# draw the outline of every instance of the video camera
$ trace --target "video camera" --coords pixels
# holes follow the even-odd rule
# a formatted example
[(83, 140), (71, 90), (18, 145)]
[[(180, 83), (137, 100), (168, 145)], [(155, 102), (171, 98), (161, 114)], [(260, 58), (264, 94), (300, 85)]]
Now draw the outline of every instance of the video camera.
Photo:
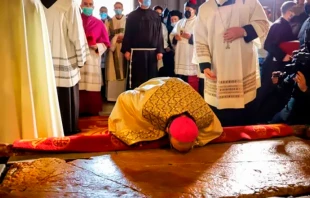
[(285, 72), (287, 75), (291, 75), (295, 76), (295, 74), (299, 71), (303, 73), (305, 72), (302, 72), (307, 70), (307, 67), (310, 67), (310, 54), (307, 48), (308, 47), (305, 47), (299, 50), (294, 52), (293, 55), (293, 59), (291, 64), (287, 64), (285, 67)]
[(293, 54), (293, 59), (291, 64), (287, 64), (284, 69), (287, 76), (295, 77), (296, 73), (299, 71), (303, 73), (308, 72), (309, 72), (310, 64), (310, 29), (307, 29), (306, 32), (305, 41), (305, 45), (302, 49), (294, 51)]
[(278, 77), (279, 79), (279, 83), (282, 83), (284, 79), (287, 83), (292, 82), (293, 82), (297, 72), (299, 71), (305, 74), (310, 72), (310, 28), (306, 30), (305, 42), (304, 46), (302, 49), (294, 51), (293, 54), (293, 59), (291, 63), (286, 65), (282, 74), (275, 74), (274, 77)]

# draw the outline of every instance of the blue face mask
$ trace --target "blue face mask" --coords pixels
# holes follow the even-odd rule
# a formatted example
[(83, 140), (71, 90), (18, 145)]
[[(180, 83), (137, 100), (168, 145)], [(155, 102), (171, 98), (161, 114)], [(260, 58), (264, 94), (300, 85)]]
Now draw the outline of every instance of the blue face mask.
[(151, 5), (151, 0), (143, 0), (143, 1), (142, 5), (146, 7), (150, 7)]
[(100, 12), (100, 16), (102, 20), (108, 19), (106, 18), (108, 17), (107, 13), (103, 13), (105, 12), (101, 13)]
[(122, 15), (122, 9), (116, 9), (114, 10), (116, 15)]
[(91, 16), (93, 12), (93, 8), (85, 7), (82, 9), (84, 14), (87, 16)]

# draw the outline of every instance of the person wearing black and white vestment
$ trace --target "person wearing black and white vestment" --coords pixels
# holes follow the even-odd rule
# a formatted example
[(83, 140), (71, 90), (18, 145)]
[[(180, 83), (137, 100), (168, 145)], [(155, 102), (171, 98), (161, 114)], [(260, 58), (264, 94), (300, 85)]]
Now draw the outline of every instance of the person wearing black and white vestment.
[(269, 23), (262, 6), (258, 0), (209, 0), (201, 5), (199, 9), (194, 32), (194, 42), (196, 59), (200, 66), (201, 72), (205, 74), (206, 78), (205, 87), (205, 100), (210, 105), (221, 121), (224, 126), (233, 125), (245, 125), (250, 123), (252, 118), (251, 103), (256, 97), (256, 92), (260, 85), (260, 78), (257, 51), (252, 40), (266, 35), (269, 28)]

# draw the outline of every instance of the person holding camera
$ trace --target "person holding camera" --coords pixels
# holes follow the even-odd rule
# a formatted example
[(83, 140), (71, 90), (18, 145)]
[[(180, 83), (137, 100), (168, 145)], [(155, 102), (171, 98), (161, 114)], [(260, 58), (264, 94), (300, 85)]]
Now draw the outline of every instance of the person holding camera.
[[(296, 4), (292, 1), (287, 1), (282, 4), (281, 9), (282, 16), (271, 26), (264, 44), (264, 48), (268, 53), (264, 63), (262, 64), (261, 77), (261, 86), (258, 91), (256, 103), (257, 103), (256, 108), (257, 106), (256, 121), (258, 123), (265, 123), (269, 121), (275, 113), (279, 111), (285, 104), (286, 100), (283, 99), (291, 96), (287, 95), (281, 95), (275, 90), (271, 81), (270, 77), (274, 71), (281, 71), (284, 69), (285, 65), (291, 62), (291, 55), (287, 53), (280, 47), (282, 43), (291, 41), (295, 40), (291, 27), (289, 23), (290, 19), (294, 16), (293, 9)], [(285, 34), (282, 33), (285, 32)]]
[[(274, 116), (271, 121), (272, 124), (279, 123), (284, 123), (293, 125), (304, 124), (310, 124), (310, 113), (309, 115), (310, 107), (310, 89), (309, 91), (310, 74), (309, 69), (304, 73), (298, 71), (292, 78), (292, 75), (287, 75), (279, 71), (273, 72), (272, 76), (272, 80), (273, 84), (277, 85), (283, 91), (288, 91), (293, 90), (291, 96), (291, 97), (283, 109)], [(308, 65), (304, 66), (308, 68)]]

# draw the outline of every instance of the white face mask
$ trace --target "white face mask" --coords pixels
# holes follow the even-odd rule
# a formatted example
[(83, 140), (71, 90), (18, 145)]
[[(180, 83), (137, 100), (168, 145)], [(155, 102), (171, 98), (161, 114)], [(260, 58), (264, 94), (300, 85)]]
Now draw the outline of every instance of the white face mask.
[(173, 28), (176, 24), (177, 23), (171, 23), (171, 25)]
[(215, 0), (217, 4), (222, 5), (228, 1), (229, 0)]

